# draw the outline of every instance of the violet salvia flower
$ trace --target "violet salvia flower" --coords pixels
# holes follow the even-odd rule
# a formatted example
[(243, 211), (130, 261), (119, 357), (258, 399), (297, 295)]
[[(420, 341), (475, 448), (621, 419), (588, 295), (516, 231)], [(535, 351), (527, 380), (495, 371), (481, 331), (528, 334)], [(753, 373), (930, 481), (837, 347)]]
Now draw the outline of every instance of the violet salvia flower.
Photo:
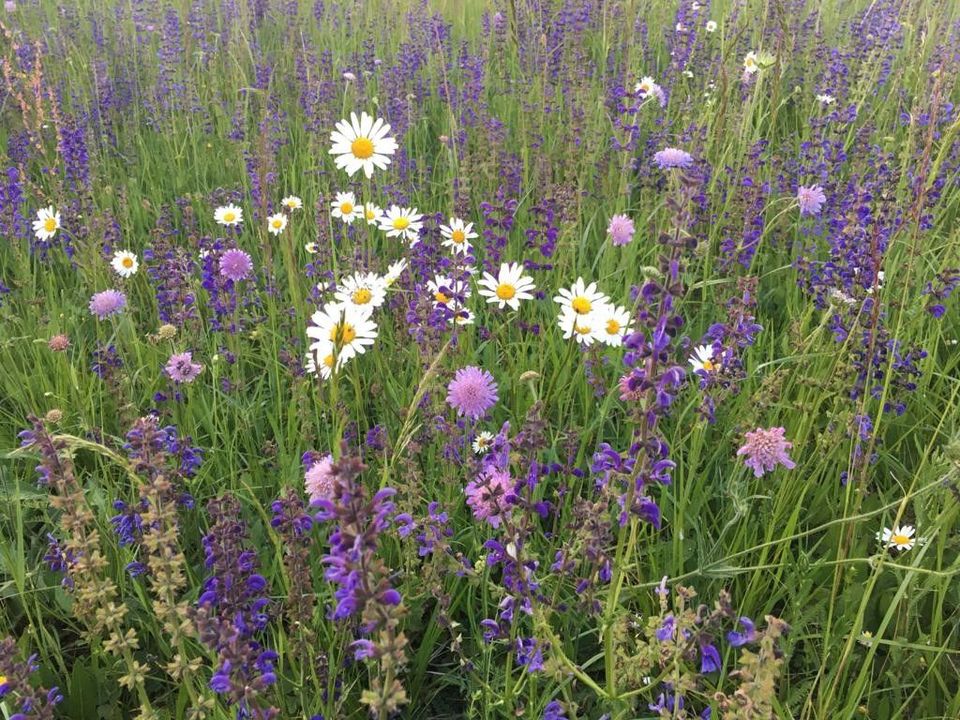
[(826, 196), (822, 187), (818, 185), (814, 185), (809, 187), (799, 186), (797, 193), (797, 200), (801, 215), (808, 216), (819, 215), (823, 205), (826, 201)]
[(685, 169), (690, 167), (693, 163), (693, 157), (687, 152), (680, 149), (668, 147), (654, 154), (653, 160), (658, 167), (663, 170), (674, 169)]
[(190, 351), (171, 355), (165, 367), (166, 374), (177, 384), (188, 384), (194, 381), (203, 369), (203, 365), (198, 363), (193, 362), (192, 353)]
[(127, 302), (126, 296), (123, 292), (112, 289), (108, 289), (94, 294), (91, 298), (88, 306), (90, 313), (94, 315), (100, 320), (121, 313)]
[(313, 613), (315, 592), (313, 588), (310, 561), (314, 548), (313, 520), (299, 494), (291, 488), (271, 505), (273, 513), (271, 525), (281, 538), (284, 551), (283, 562), (289, 583), (288, 595), (283, 609), (293, 631), (294, 641), (300, 643), (301, 654), (308, 650), (307, 645), (313, 634), (311, 623)]
[(792, 469), (796, 466), (787, 453), (793, 444), (785, 439), (785, 430), (782, 426), (768, 429), (759, 428), (745, 434), (745, 441), (742, 447), (738, 449), (737, 456), (746, 456), (745, 464), (753, 470), (756, 477), (762, 477), (766, 472), (771, 472), (780, 464), (788, 469)]
[(619, 214), (611, 217), (608, 225), (607, 232), (614, 246), (623, 246), (628, 244), (633, 240), (635, 232), (635, 227), (631, 218), (623, 214)]
[(13, 638), (8, 637), (0, 641), (0, 696), (9, 710), (18, 710), (9, 714), (10, 720), (53, 720), (55, 716), (55, 707), (63, 701), (63, 696), (55, 686), (48, 690), (41, 687), (34, 687), (30, 681), (30, 675), (39, 669), (36, 655), (31, 655), (26, 661), (20, 660), (17, 644)]
[(458, 415), (462, 415), (474, 420), (481, 418), (498, 400), (498, 389), (493, 377), (489, 372), (474, 366), (468, 366), (457, 371), (453, 379), (448, 386), (447, 403), (456, 410)]
[(756, 636), (755, 623), (748, 617), (742, 615), (739, 619), (739, 624), (743, 626), (745, 632), (733, 631), (727, 632), (727, 639), (730, 644), (735, 647), (741, 647), (749, 643), (753, 642)]

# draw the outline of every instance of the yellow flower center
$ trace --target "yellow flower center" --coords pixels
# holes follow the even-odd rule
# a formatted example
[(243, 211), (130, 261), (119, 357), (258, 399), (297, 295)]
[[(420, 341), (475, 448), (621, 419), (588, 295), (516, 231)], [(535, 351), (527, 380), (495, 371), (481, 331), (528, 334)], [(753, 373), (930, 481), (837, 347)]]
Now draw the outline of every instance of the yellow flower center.
[(335, 360), (334, 354), (329, 354), (323, 358), (323, 364), (329, 368), (333, 368)]
[(747, 68), (751, 68), (755, 66), (756, 64), (755, 60), (751, 57), (749, 57), (745, 59), (745, 65)]
[(482, 437), (477, 439), (477, 445), (482, 448), (486, 447), (490, 444), (490, 440), (484, 437)]
[(620, 333), (621, 326), (619, 322), (615, 319), (609, 319), (606, 325), (606, 330), (608, 334), (614, 335)]
[(223, 216), (224, 222), (229, 223), (234, 221), (236, 217), (235, 213), (231, 212), (226, 212)]
[(287, 200), (286, 206), (290, 209), (296, 209), (297, 205), (296, 201), (291, 200)]
[(571, 305), (572, 309), (579, 314), (584, 314), (589, 313), (592, 308), (591, 302), (585, 296), (578, 296), (572, 300)]
[(409, 218), (401, 216), (394, 219), (392, 224), (393, 228), (399, 231), (405, 230), (410, 224)]
[(451, 235), (451, 239), (454, 243), (459, 244), (463, 243), (466, 238), (464, 230), (457, 229), (452, 231)]
[(367, 288), (359, 288), (353, 292), (351, 297), (354, 303), (360, 305), (365, 304), (370, 302), (372, 298), (372, 292)]
[(279, 219), (275, 219), (272, 223), (273, 228), (278, 229), (279, 229), (283, 226), (283, 222)]
[(330, 336), (331, 341), (343, 345), (347, 345), (354, 341), (356, 337), (356, 329), (350, 323), (338, 323), (332, 328)]
[(588, 335), (591, 331), (591, 327), (582, 325), (574, 325), (574, 329), (576, 333), (582, 335)]
[(129, 269), (133, 267), (134, 263), (133, 259), (129, 257), (123, 257), (121, 263), (123, 267)]
[(56, 218), (49, 217), (44, 220), (44, 230), (49, 233), (54, 232), (57, 228)]
[(899, 534), (893, 534), (891, 538), (891, 542), (895, 545), (900, 546), (905, 546), (910, 544), (911, 539), (907, 536), (903, 534), (897, 533)]
[(369, 159), (374, 153), (374, 148), (373, 143), (369, 138), (363, 137), (359, 137), (351, 143), (351, 151), (354, 156), (360, 159)]
[(513, 285), (506, 283), (502, 283), (497, 286), (496, 293), (497, 297), (502, 300), (509, 300), (515, 297), (516, 289)]
[(434, 297), (437, 302), (442, 304), (446, 304), (451, 300), (447, 295), (440, 291), (434, 292)]
[(650, 87), (649, 83), (641, 83), (639, 88), (642, 93), (647, 94), (651, 91), (651, 87)]
[(710, 359), (702, 361), (702, 366), (705, 371), (710, 372), (715, 369), (715, 365)]
[(368, 208), (368, 209), (365, 210), (365, 219), (369, 221), (375, 219), (376, 216), (374, 210)]
[(354, 206), (350, 202), (345, 202), (340, 205), (340, 210), (343, 215), (349, 215), (353, 213)]

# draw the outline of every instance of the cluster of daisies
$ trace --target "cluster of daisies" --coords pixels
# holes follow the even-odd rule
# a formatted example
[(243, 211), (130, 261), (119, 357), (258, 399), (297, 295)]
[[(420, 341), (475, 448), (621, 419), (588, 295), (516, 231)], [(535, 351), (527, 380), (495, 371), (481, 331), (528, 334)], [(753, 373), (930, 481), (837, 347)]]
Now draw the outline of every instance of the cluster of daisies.
[(586, 346), (599, 343), (615, 347), (621, 346), (625, 337), (631, 332), (631, 313), (626, 307), (612, 303), (607, 295), (600, 291), (594, 281), (587, 285), (582, 277), (578, 277), (575, 283), (568, 288), (561, 288), (553, 299), (560, 305), (558, 324), (563, 334), (564, 339), (574, 339), (576, 343)]

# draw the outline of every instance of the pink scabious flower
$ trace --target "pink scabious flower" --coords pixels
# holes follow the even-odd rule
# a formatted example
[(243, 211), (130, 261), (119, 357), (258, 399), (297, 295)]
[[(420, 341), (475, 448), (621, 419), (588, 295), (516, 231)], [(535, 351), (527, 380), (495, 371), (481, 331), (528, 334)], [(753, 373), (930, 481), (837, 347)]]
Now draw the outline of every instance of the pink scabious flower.
[(468, 484), (465, 489), (468, 505), (471, 509), (475, 518), (489, 522), (493, 527), (498, 528), (502, 518), (509, 510), (508, 498), (513, 492), (514, 483), (508, 472), (502, 471), (495, 468), (491, 468), (481, 473), (474, 481)]
[(192, 353), (188, 351), (181, 353), (171, 355), (165, 367), (166, 374), (176, 383), (190, 383), (199, 375), (203, 368), (203, 364), (194, 363), (192, 359)]
[(481, 418), (498, 400), (497, 387), (493, 377), (489, 372), (474, 366), (468, 366), (457, 371), (453, 379), (448, 386), (447, 403), (456, 410), (458, 415), (462, 415), (474, 420)]
[(623, 246), (629, 244), (633, 239), (635, 231), (635, 227), (632, 219), (623, 214), (617, 214), (610, 219), (607, 231), (611, 239), (612, 244), (616, 246)]
[(248, 278), (252, 272), (253, 268), (251, 257), (244, 251), (237, 249), (229, 249), (222, 254), (219, 261), (219, 270), (221, 275), (226, 278), (235, 282)]
[(58, 334), (51, 337), (48, 341), (48, 348), (54, 352), (64, 352), (69, 348), (70, 344), (69, 337), (65, 334)]
[(811, 216), (820, 214), (823, 205), (826, 201), (826, 196), (822, 187), (818, 185), (815, 185), (810, 187), (800, 186), (797, 193), (797, 199), (799, 206), (801, 215)]
[(335, 473), (333, 471), (333, 456), (328, 454), (312, 464), (305, 474), (305, 488), (312, 504), (322, 500), (328, 500), (333, 498)]
[(748, 467), (752, 468), (756, 477), (761, 477), (767, 472), (772, 472), (779, 463), (788, 469), (794, 468), (795, 464), (786, 452), (792, 447), (792, 443), (784, 438), (785, 430), (782, 426), (768, 429), (759, 428), (745, 434), (745, 441), (743, 445), (737, 452), (737, 456), (747, 455), (745, 463)]
[(120, 313), (126, 305), (127, 300), (124, 293), (113, 289), (109, 289), (95, 294), (91, 298), (88, 307), (91, 313), (101, 320), (113, 315)]
[(654, 161), (660, 169), (688, 168), (693, 162), (693, 157), (687, 152), (680, 149), (668, 147), (656, 153), (653, 158)]

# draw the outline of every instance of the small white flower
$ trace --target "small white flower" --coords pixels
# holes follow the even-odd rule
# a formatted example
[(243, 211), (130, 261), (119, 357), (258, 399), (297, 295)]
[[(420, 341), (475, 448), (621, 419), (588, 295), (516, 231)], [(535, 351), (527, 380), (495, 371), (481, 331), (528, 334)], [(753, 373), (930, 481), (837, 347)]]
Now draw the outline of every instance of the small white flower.
[(283, 198), (280, 203), (288, 210), (291, 211), (302, 209), (303, 206), (302, 199), (296, 196), (291, 195)]
[(311, 242), (305, 244), (304, 248), (307, 253), (312, 254), (316, 254), (318, 251), (318, 244), (315, 242)]
[(371, 318), (371, 308), (332, 302), (313, 314), (311, 319), (312, 323), (306, 330), (306, 335), (321, 344), (331, 346), (338, 362), (346, 362), (358, 354), (363, 354), (369, 346), (373, 345), (378, 333), (376, 324)]
[(390, 265), (387, 271), (383, 277), (385, 283), (387, 287), (393, 285), (407, 267), (407, 262), (404, 258)]
[(131, 277), (137, 272), (139, 265), (137, 256), (133, 253), (129, 251), (117, 251), (111, 261), (111, 265), (114, 270), (120, 277), (127, 278)]
[(828, 94), (817, 94), (816, 97), (817, 101), (824, 105), (828, 106), (834, 104), (836, 101), (834, 97)]
[(712, 346), (708, 345), (696, 346), (693, 356), (689, 360), (695, 372), (702, 371), (709, 373), (719, 368), (719, 364), (713, 362), (714, 350)]
[(358, 120), (356, 113), (351, 113), (350, 121), (342, 120), (336, 124), (336, 129), (329, 138), (333, 144), (328, 153), (336, 155), (335, 162), (336, 166), (345, 170), (351, 177), (362, 168), (367, 178), (371, 178), (374, 168), (385, 169), (391, 160), (388, 156), (394, 154), (398, 147), (396, 140), (386, 135), (390, 130), (390, 125), (363, 112)]
[(744, 59), (744, 70), (745, 74), (750, 75), (756, 73), (759, 69), (757, 52), (752, 51), (747, 53)]
[(387, 237), (399, 237), (410, 242), (412, 247), (419, 242), (419, 232), (422, 227), (422, 216), (418, 213), (417, 208), (403, 208), (393, 204), (379, 219), (380, 229), (386, 232)]
[(490, 431), (481, 431), (476, 436), (472, 444), (475, 454), (480, 455), (484, 454), (489, 451), (493, 443), (495, 436)]
[(241, 207), (231, 204), (219, 207), (214, 211), (214, 218), (217, 223), (224, 226), (236, 226), (243, 222), (243, 213)]
[(382, 305), (386, 297), (386, 285), (383, 279), (375, 273), (356, 273), (356, 274), (343, 278), (335, 294), (337, 301), (349, 305), (374, 308)]
[(473, 231), (473, 223), (465, 223), (462, 219), (451, 217), (449, 225), (440, 225), (441, 233), (444, 238), (442, 246), (450, 248), (455, 253), (468, 254), (472, 248), (469, 240), (479, 237), (477, 233)]
[(885, 528), (877, 534), (877, 538), (886, 548), (902, 552), (912, 549), (919, 540), (915, 535), (915, 527), (908, 525), (891, 528)]
[(478, 293), (487, 299), (487, 303), (497, 304), (500, 309), (507, 306), (514, 310), (518, 310), (520, 299), (533, 299), (532, 291), (536, 288), (531, 278), (524, 275), (524, 267), (518, 263), (502, 263), (497, 278), (486, 272), (478, 283), (481, 288)]
[(61, 217), (59, 211), (50, 206), (37, 211), (37, 219), (32, 222), (33, 230), (38, 240), (45, 241), (51, 239), (61, 227)]
[(279, 235), (284, 231), (288, 223), (287, 216), (283, 213), (277, 213), (267, 218), (268, 231), (272, 234)]
[(366, 202), (363, 207), (363, 216), (369, 225), (377, 225), (383, 212), (382, 208), (371, 202)]
[(718, 26), (715, 21), (710, 20), (706, 23), (705, 28), (706, 32), (711, 33), (715, 32)]
[(558, 317), (558, 324), (563, 333), (563, 338), (568, 339), (572, 338), (579, 344), (588, 346), (602, 339), (603, 326), (598, 312), (604, 308), (600, 305), (597, 310), (584, 314), (565, 306)]
[(588, 286), (581, 277), (578, 277), (575, 283), (569, 288), (559, 288), (558, 295), (553, 298), (554, 302), (560, 304), (563, 310), (570, 309), (576, 313), (584, 315), (593, 311), (597, 306), (609, 303), (609, 298), (603, 293), (598, 290), (596, 282), (591, 282)]
[(363, 211), (361, 207), (357, 205), (356, 199), (353, 192), (342, 193), (338, 192), (335, 201), (331, 202), (331, 215), (335, 218), (341, 219), (346, 224), (351, 224), (354, 220), (363, 216)]
[(630, 313), (625, 307), (608, 304), (604, 304), (597, 308), (596, 312), (600, 327), (597, 333), (599, 340), (609, 346), (620, 347), (623, 343), (624, 338), (632, 331)]

